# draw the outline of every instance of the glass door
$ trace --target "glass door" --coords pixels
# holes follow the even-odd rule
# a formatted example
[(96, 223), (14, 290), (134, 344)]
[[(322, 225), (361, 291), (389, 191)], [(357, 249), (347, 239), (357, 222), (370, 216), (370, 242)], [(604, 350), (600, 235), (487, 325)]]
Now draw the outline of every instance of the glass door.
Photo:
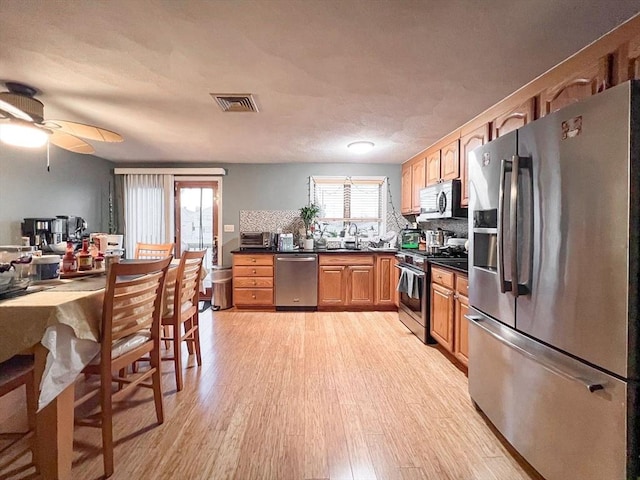
[(178, 258), (183, 251), (206, 249), (207, 251), (203, 265), (209, 273), (205, 279), (204, 285), (207, 289), (206, 298), (211, 299), (211, 267), (218, 264), (218, 185), (216, 181), (175, 181), (175, 218), (176, 232), (175, 253)]

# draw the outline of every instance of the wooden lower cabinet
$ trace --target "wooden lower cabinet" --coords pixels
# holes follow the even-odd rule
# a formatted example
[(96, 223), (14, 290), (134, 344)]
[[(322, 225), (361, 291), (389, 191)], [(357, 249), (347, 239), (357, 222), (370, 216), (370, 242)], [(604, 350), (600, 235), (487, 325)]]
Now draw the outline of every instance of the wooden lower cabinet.
[(272, 254), (233, 254), (233, 300), (235, 308), (274, 308), (274, 258)]
[(370, 306), (374, 304), (374, 294), (375, 290), (374, 283), (374, 266), (346, 266), (347, 274), (347, 288), (346, 305), (361, 306)]
[(465, 316), (468, 312), (469, 307), (468, 296), (468, 277), (462, 273), (438, 267), (431, 267), (431, 309), (430, 314), (431, 325), (430, 332), (434, 339), (457, 358), (463, 365), (468, 366), (468, 325)]
[(398, 293), (396, 289), (399, 275), (399, 271), (395, 266), (396, 262), (395, 255), (376, 255), (375, 276), (376, 284), (374, 301), (376, 306), (398, 306)]
[(396, 260), (395, 255), (390, 253), (368, 254), (319, 254), (318, 307), (323, 308), (353, 309), (384, 310), (396, 309), (398, 303), (398, 295), (396, 288), (398, 277), (398, 271), (395, 267)]
[(374, 255), (321, 255), (319, 261), (318, 298), (318, 307), (374, 306), (375, 284)]
[(346, 276), (345, 274), (346, 266), (321, 266), (319, 268), (318, 295), (318, 302), (319, 306), (344, 306), (346, 303)]
[(454, 340), (453, 336), (454, 324), (454, 295), (452, 290), (432, 282), (431, 287), (431, 335), (446, 349), (452, 353), (453, 347)]

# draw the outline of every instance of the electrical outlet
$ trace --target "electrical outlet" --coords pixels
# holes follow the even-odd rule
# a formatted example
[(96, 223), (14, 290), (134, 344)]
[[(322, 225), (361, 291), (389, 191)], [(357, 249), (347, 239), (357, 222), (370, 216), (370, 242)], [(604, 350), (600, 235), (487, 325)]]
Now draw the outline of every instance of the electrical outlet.
[(235, 225), (233, 224), (225, 224), (224, 227), (224, 232), (234, 232), (235, 230)]

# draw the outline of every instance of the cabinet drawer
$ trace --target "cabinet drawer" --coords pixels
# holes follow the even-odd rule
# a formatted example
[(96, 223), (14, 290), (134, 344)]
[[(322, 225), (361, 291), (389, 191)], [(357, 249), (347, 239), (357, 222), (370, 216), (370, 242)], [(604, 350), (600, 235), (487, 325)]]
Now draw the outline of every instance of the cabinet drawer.
[(319, 265), (374, 265), (374, 255), (320, 255), (319, 261)]
[(456, 288), (455, 288), (458, 293), (466, 297), (468, 297), (468, 278), (465, 276), (459, 274), (457, 275), (456, 276)]
[(273, 266), (234, 266), (233, 271), (234, 277), (273, 277)]
[(237, 277), (233, 279), (233, 284), (234, 288), (273, 288), (273, 277)]
[(431, 281), (452, 289), (454, 288), (454, 282), (455, 274), (450, 271), (436, 267), (431, 267)]
[(261, 289), (257, 288), (234, 288), (234, 303), (237, 305), (269, 305), (273, 304), (273, 288), (267, 288)]
[(234, 266), (241, 265), (248, 265), (246, 266), (254, 265), (269, 266), (273, 266), (274, 262), (272, 254), (260, 254), (254, 255), (238, 254), (234, 254), (233, 258), (233, 262)]

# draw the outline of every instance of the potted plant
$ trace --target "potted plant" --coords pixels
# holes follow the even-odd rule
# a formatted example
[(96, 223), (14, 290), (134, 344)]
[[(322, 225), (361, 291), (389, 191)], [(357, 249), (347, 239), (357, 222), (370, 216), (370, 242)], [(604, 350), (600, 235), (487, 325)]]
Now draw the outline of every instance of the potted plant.
[(313, 238), (311, 230), (312, 225), (320, 211), (320, 207), (312, 203), (308, 205), (300, 208), (300, 216), (305, 227), (305, 231), (306, 237), (304, 245), (305, 250), (313, 250)]

